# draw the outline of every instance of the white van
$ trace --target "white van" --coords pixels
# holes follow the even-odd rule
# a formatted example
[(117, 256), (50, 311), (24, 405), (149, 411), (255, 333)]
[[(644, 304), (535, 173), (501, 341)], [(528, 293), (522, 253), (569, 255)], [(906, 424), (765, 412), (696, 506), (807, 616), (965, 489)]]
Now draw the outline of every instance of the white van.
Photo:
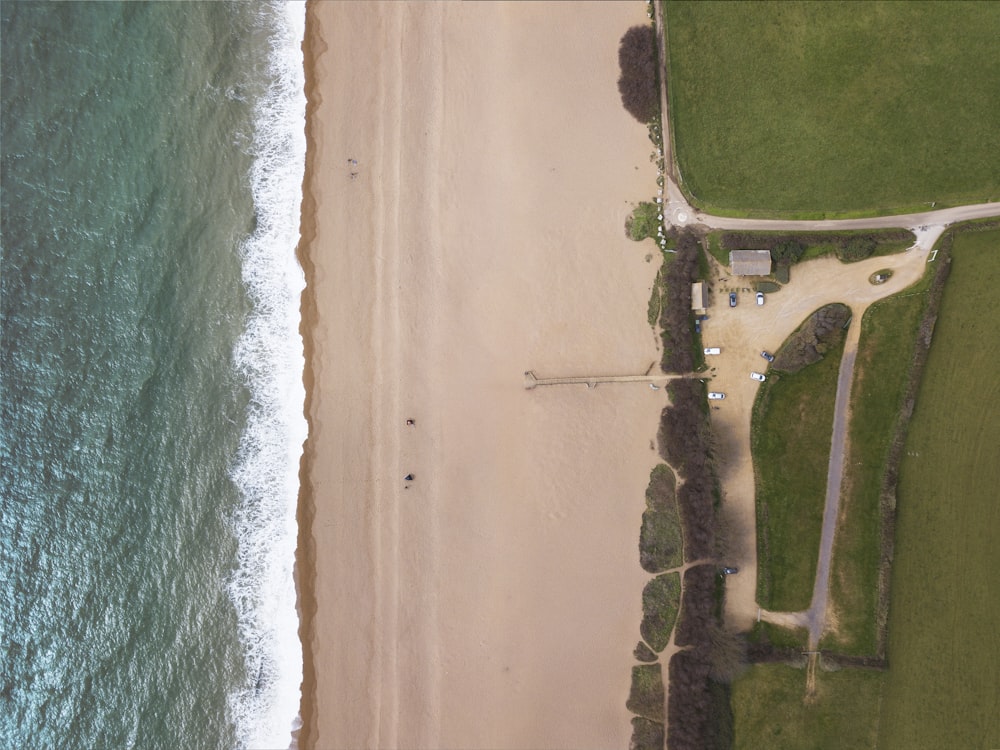
[(709, 348), (704, 348), (704, 355), (717, 355), (721, 354), (721, 347), (711, 347)]

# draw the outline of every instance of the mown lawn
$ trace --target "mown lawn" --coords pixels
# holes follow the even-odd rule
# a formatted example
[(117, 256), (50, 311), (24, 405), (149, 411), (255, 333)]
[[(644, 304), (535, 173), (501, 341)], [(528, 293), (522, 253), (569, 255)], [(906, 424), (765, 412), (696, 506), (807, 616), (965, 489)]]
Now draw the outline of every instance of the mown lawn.
[(879, 750), (934, 748), (1000, 748), (1000, 547), (997, 542), (1000, 519), (1000, 428), (997, 408), (1000, 398), (1000, 231), (961, 235), (954, 244), (952, 273), (946, 285), (936, 329), (906, 445), (899, 486), (889, 629), (889, 671), (885, 689), (879, 736)]
[(877, 587), (881, 529), (880, 490), (890, 446), (909, 378), (916, 338), (926, 300), (928, 274), (922, 282), (901, 294), (875, 304), (864, 314), (852, 390), (849, 441), (840, 514), (831, 562), (830, 603), (837, 625), (837, 633), (825, 637), (820, 646), (849, 654), (876, 655), (876, 615), (878, 595)]
[(827, 216), (835, 214), (876, 214), (971, 203), (1000, 199), (1000, 175), (996, 156), (1000, 151), (1000, 54), (1000, 3), (680, 2), (665, 3), (668, 34), (668, 92), (674, 151), (686, 188), (705, 209), (732, 214)]
[(817, 673), (815, 699), (805, 701), (806, 671), (779, 664), (754, 665), (733, 683), (732, 702), (735, 725), (735, 750), (856, 750), (874, 747), (880, 691), (884, 673), (867, 670), (846, 670)]
[(838, 372), (844, 340), (842, 335), (821, 360), (793, 374), (770, 372), (755, 403), (752, 420), (751, 443), (756, 480), (758, 555), (758, 603), (771, 611), (798, 611), (807, 609), (811, 601), (820, 542)]

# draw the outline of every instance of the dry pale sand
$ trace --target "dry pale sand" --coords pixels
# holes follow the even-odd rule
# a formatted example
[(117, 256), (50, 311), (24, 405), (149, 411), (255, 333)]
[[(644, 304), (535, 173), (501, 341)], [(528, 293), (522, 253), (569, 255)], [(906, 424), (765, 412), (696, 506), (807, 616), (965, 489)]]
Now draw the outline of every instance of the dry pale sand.
[(539, 376), (643, 373), (658, 354), (645, 309), (656, 266), (622, 232), (629, 205), (656, 192), (646, 130), (622, 110), (617, 93), (617, 42), (628, 26), (647, 22), (644, 2), (603, 3), (313, 3), (308, 9), (309, 150), (302, 254), (309, 282), (304, 305), (311, 429), (303, 471), (299, 573), (306, 666), (303, 744), (320, 748), (600, 748), (628, 746), (630, 716), (625, 707), (646, 574), (639, 568), (637, 545), (645, 485), (656, 457), (651, 447), (665, 395), (641, 383), (523, 389), (523, 371), (533, 368)]

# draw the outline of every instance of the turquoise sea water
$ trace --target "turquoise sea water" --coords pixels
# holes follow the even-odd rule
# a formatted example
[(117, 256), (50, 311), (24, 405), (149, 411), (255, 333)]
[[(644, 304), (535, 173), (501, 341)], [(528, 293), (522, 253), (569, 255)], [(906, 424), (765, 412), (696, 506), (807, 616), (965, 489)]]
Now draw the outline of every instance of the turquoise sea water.
[(295, 261), (304, 152), (301, 42), (302, 5), (251, 3), (42, 3), (0, 2), (0, 65), (2, 180), (0, 184), (0, 406), (0, 748), (207, 748), (288, 746), (298, 710), (301, 662), (292, 578), (298, 462), (305, 429), (302, 413), (302, 346), (298, 333), (301, 272)]

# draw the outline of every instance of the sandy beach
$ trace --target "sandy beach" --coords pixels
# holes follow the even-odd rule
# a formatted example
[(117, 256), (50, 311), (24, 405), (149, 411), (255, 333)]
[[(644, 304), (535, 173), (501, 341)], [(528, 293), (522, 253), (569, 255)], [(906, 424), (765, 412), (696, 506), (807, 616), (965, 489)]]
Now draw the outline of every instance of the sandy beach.
[(302, 746), (313, 748), (627, 748), (631, 718), (625, 707), (647, 573), (639, 567), (637, 541), (658, 418), (667, 396), (641, 383), (524, 388), (524, 371), (551, 376), (642, 374), (659, 355), (645, 310), (657, 263), (645, 260), (655, 247), (626, 240), (622, 226), (632, 204), (656, 193), (647, 130), (623, 111), (616, 88), (618, 40), (629, 26), (647, 22), (645, 2), (606, 3), (310, 3), (307, 24), (308, 152), (301, 254), (309, 284), (303, 304), (310, 434), (303, 466), (298, 573), (305, 658)]

